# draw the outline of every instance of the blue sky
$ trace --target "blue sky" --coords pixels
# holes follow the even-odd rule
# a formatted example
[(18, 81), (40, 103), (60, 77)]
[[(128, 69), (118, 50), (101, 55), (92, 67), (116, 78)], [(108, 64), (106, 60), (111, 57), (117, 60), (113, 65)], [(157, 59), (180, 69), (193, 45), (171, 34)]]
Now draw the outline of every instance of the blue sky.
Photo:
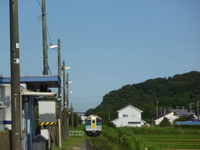
[[(200, 0), (144, 0), (141, 1), (137, 0), (46, 0), (47, 23), (48, 33), (48, 43), (57, 44), (57, 40), (61, 39), (61, 47), (62, 61), (65, 61), (66, 65), (72, 68), (66, 71), (69, 73), (69, 80), (74, 82), (69, 86), (73, 93), (68, 96), (76, 111), (85, 111), (91, 108), (94, 108), (100, 104), (104, 95), (113, 90), (116, 90), (127, 84), (134, 84), (158, 77), (167, 77), (192, 71), (200, 71)], [(42, 75), (43, 69), (42, 27), (41, 12), (41, 0), (18, 0), (19, 18), (20, 63), (20, 75)], [(10, 76), (10, 61), (9, 0), (1, 0), (0, 10), (1, 10), (0, 18), (1, 22), (0, 25), (0, 74), (4, 76)], [(48, 50), (49, 66), (52, 74), (57, 74), (57, 50)]]

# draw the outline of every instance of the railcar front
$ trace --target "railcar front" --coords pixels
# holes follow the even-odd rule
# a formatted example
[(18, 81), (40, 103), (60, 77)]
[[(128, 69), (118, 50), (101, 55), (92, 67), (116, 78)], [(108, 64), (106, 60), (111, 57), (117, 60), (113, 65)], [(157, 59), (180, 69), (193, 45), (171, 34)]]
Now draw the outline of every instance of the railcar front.
[(91, 115), (87, 117), (85, 121), (85, 126), (86, 134), (89, 136), (99, 136), (101, 134), (102, 126), (102, 119), (96, 115)]

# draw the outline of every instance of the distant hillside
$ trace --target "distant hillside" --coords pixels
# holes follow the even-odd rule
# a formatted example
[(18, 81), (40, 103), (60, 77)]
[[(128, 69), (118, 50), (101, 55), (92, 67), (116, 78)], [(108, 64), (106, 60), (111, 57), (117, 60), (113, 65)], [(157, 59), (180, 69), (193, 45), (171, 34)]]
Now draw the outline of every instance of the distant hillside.
[(200, 101), (200, 72), (192, 71), (188, 73), (174, 75), (173, 77), (163, 78), (150, 79), (144, 82), (136, 84), (122, 86), (119, 90), (115, 90), (108, 93), (104, 96), (101, 104), (94, 109), (89, 109), (85, 114), (100, 114), (106, 118), (104, 119), (108, 119), (108, 115), (111, 120), (116, 118), (116, 111), (130, 104), (142, 110), (143, 110), (142, 117), (144, 120), (149, 121), (156, 116), (156, 102), (159, 101), (158, 105), (159, 107), (159, 114), (169, 111), (170, 108), (179, 108), (189, 109), (191, 103), (195, 103), (192, 108), (196, 111), (197, 105), (197, 101)]

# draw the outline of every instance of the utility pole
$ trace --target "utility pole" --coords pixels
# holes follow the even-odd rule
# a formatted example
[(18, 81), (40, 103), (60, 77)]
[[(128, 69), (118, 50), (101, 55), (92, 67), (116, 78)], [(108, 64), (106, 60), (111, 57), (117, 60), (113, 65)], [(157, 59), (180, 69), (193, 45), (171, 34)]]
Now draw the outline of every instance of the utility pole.
[(157, 101), (156, 104), (156, 117), (158, 117), (158, 102), (160, 101)]
[(190, 109), (191, 115), (193, 113), (192, 109), (192, 105), (196, 103), (190, 103)]
[(162, 117), (162, 107), (160, 107), (160, 112), (161, 110), (160, 114)]
[[(67, 72), (67, 111), (69, 107), (69, 75)], [(66, 132), (66, 136), (69, 137), (69, 110), (67, 113), (67, 124), (66, 127), (67, 125)]]
[(63, 69), (64, 67), (63, 74), (63, 95), (64, 105), (63, 103), (64, 109), (63, 108), (64, 113), (64, 139), (66, 139), (66, 130), (67, 126), (66, 119), (66, 82), (65, 67), (65, 61), (63, 61)]
[(11, 135), (12, 143), (11, 149), (14, 150), (20, 150), (22, 149), (21, 130), (21, 111), (20, 92), (20, 66), (19, 61), (20, 63), (19, 54), (19, 42), (18, 23), (18, 0), (10, 0), (10, 51), (11, 63), (10, 61), (11, 69), (11, 105), (12, 111), (11, 109), (12, 119), (12, 131)]
[(77, 112), (77, 128), (79, 125), (79, 114)]
[(197, 114), (199, 120), (199, 103), (200, 101), (197, 101)]
[(46, 19), (46, 0), (42, 0), (42, 25), (43, 41), (43, 66), (44, 64), (43, 69), (43, 75), (48, 75), (48, 54), (47, 47), (48, 49), (47, 38), (47, 34)]
[(74, 112), (73, 107), (71, 102), (71, 122), (72, 130), (74, 127)]
[[(62, 131), (62, 112), (61, 114), (62, 106), (62, 100), (60, 100), (58, 103), (58, 122), (59, 134), (58, 132), (59, 138), (59, 147), (62, 147), (62, 133), (61, 135)], [(58, 74), (61, 80), (61, 61), (60, 46), (60, 39), (58, 39)], [(62, 96), (61, 95), (61, 90), (62, 92), (61, 87), (61, 85), (58, 89), (58, 99), (61, 99)]]

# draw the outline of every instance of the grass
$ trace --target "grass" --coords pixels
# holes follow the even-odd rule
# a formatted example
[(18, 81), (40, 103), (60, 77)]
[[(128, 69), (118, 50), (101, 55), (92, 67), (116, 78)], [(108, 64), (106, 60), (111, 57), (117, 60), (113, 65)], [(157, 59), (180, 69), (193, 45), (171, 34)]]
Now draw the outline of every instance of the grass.
[(154, 142), (155, 143), (161, 147), (167, 148), (171, 148), (178, 149), (176, 148), (192, 149), (196, 149), (200, 148), (200, 135), (193, 135), (187, 134), (189, 135), (136, 135), (136, 136), (141, 138), (145, 140), (146, 141)]
[[(85, 132), (83, 136), (69, 136), (66, 140), (62, 140), (62, 147), (60, 148), (57, 146), (56, 146), (51, 150), (64, 150), (62, 149), (67, 150), (72, 150), (74, 146), (75, 147), (79, 147), (81, 146), (86, 148), (86, 146), (80, 145), (86, 142), (85, 141), (86, 137), (87, 139), (87, 134), (86, 136)], [(73, 129), (70, 129), (71, 132), (71, 130), (76, 131), (83, 131), (84, 127), (83, 125), (78, 127), (77, 127)]]
[[(146, 148), (147, 146), (149, 150), (153, 150), (166, 149), (168, 150), (173, 149), (196, 149), (200, 150), (200, 133), (199, 129), (176, 129), (171, 127), (169, 128), (152, 127), (148, 128), (132, 128), (128, 127), (116, 128), (112, 128), (104, 126), (102, 134), (97, 139), (103, 141), (108, 144), (107, 145), (113, 149), (119, 150), (125, 149), (129, 149), (133, 150), (131, 146), (135, 147), (134, 149), (137, 150), (143, 150), (145, 146)], [(71, 136), (65, 140), (62, 141), (62, 148), (56, 147), (53, 148), (53, 150), (72, 150), (74, 146), (75, 147), (81, 147), (80, 143), (85, 143), (85, 139), (90, 137), (88, 137), (85, 133), (84, 136), (79, 136), (75, 137)], [(78, 128), (73, 130), (77, 130), (81, 131), (81, 128)], [(131, 145), (135, 143), (135, 146)]]
[(106, 137), (107, 137), (114, 142), (115, 142), (127, 148), (127, 149), (142, 150), (147, 146), (149, 150), (174, 149), (196, 149), (200, 150), (200, 133), (199, 129), (187, 129), (168, 127), (151, 127), (147, 128), (127, 127), (122, 127), (113, 129), (108, 127), (104, 127), (103, 134), (104, 132)]
[(60, 148), (57, 146), (52, 149), (55, 150), (64, 150), (62, 149), (66, 150), (70, 150), (74, 148), (72, 147), (78, 147), (82, 146), (81, 143), (85, 143), (85, 138), (86, 140), (85, 134), (84, 136), (74, 137), (71, 136), (65, 140), (62, 140), (62, 147)]

